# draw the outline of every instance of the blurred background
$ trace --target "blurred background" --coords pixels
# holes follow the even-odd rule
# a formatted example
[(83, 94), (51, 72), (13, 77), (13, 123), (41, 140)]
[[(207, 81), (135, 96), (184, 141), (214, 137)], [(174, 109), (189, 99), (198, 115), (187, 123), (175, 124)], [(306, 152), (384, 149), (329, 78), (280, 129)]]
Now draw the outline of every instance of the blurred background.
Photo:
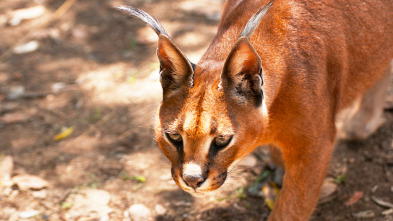
[[(170, 176), (170, 166), (154, 141), (153, 126), (155, 111), (162, 97), (158, 71), (159, 65), (155, 55), (157, 37), (154, 32), (142, 22), (113, 10), (114, 6), (129, 5), (142, 9), (159, 19), (173, 40), (192, 62), (196, 63), (215, 36), (224, 0), (94, 0), (1, 0), (0, 8), (0, 220), (267, 220), (270, 205), (277, 193), (282, 182), (282, 170), (278, 169), (270, 162), (269, 153), (264, 149), (258, 150), (241, 162), (236, 172), (237, 179), (233, 189), (207, 199), (195, 199), (178, 188)], [(385, 123), (377, 133), (365, 141), (356, 143), (340, 142), (330, 167), (324, 194), (312, 220), (355, 220), (366, 218), (373, 220), (392, 220), (393, 210), (387, 203), (393, 203), (393, 97), (391, 92), (386, 103), (384, 119)]]

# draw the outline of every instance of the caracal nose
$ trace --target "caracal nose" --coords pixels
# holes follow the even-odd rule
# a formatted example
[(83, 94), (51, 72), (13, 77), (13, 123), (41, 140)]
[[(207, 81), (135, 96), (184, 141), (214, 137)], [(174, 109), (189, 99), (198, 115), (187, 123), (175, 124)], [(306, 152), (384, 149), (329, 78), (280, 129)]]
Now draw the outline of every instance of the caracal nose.
[(182, 177), (187, 186), (191, 187), (195, 189), (201, 186), (203, 182), (204, 182), (206, 178), (203, 175), (203, 170), (199, 164), (192, 162), (188, 162), (190, 163), (185, 163), (183, 166), (183, 172)]
[(191, 188), (195, 189), (201, 186), (205, 180), (202, 176), (203, 175), (191, 175), (183, 174), (183, 179), (187, 186), (191, 187)]

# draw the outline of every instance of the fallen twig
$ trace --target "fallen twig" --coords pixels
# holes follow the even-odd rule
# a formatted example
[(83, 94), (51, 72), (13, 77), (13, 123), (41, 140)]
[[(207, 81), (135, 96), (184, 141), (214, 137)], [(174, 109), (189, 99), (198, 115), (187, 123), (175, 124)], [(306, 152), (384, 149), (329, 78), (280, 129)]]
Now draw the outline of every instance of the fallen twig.
[(393, 208), (393, 204), (379, 199), (373, 196), (371, 197), (374, 202), (378, 205), (389, 208)]
[(382, 212), (382, 215), (386, 215), (385, 216), (389, 215), (393, 213), (393, 208), (386, 210)]
[(67, 0), (55, 11), (54, 16), (56, 18), (57, 18), (61, 17), (64, 13), (68, 11), (71, 6), (77, 1), (75, 0)]

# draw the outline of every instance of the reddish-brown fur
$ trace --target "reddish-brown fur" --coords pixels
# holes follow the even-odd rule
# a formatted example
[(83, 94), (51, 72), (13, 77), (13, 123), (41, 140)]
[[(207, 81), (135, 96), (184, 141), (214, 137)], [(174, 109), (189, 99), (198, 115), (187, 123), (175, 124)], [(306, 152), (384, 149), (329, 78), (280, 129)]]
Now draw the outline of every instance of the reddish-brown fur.
[[(159, 110), (156, 128), (156, 136), (161, 149), (171, 162), (173, 178), (180, 187), (195, 194), (200, 194), (219, 188), (225, 180), (228, 169), (233, 162), (250, 153), (259, 146), (266, 144), (274, 146), (275, 159), (281, 153), (285, 168), (284, 186), (268, 220), (307, 220), (315, 207), (337, 134), (335, 125), (340, 111), (350, 106), (356, 99), (360, 97), (380, 79), (393, 57), (393, 2), (380, 0), (332, 0), (318, 1), (296, 0), (289, 1), (276, 0), (268, 11), (251, 37), (238, 38), (250, 17), (266, 4), (269, 0), (228, 0), (225, 4), (223, 13), (216, 37), (193, 71), (182, 54), (168, 56), (166, 51), (175, 51), (176, 46), (165, 43), (169, 39), (160, 38), (158, 54), (162, 68), (162, 80), (164, 92), (164, 98)], [(214, 148), (212, 143), (220, 136), (233, 136), (233, 140), (224, 149)], [(180, 147), (175, 148), (173, 142), (168, 138), (168, 134), (180, 135), (183, 139)], [(259, 89), (261, 82), (259, 72), (260, 65), (263, 69), (263, 102), (259, 106)], [(190, 170), (199, 180), (185, 179), (184, 166), (191, 164)]]

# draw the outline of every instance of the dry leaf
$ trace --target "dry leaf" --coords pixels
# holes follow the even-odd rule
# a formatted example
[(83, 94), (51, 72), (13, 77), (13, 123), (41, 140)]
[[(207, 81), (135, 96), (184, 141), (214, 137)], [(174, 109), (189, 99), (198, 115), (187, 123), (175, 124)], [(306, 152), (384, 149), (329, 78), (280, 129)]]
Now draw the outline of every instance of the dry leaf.
[(70, 127), (64, 130), (64, 131), (60, 133), (55, 136), (54, 136), (53, 140), (56, 141), (58, 141), (66, 138), (72, 134), (74, 130), (74, 128), (72, 127)]
[(270, 210), (273, 210), (274, 205), (277, 197), (280, 191), (280, 190), (275, 183), (265, 183), (262, 188), (262, 192), (264, 196), (264, 200)]
[(358, 202), (363, 196), (363, 192), (359, 191), (356, 191), (356, 192), (352, 194), (352, 195), (345, 204), (346, 206), (350, 206)]
[(335, 179), (328, 177), (327, 179), (326, 177), (323, 183), (319, 197), (319, 201), (322, 203), (330, 201), (332, 198), (333, 200), (333, 193), (335, 193), (337, 189), (337, 184), (335, 183)]
[(20, 190), (26, 190), (31, 189), (38, 190), (49, 187), (49, 183), (45, 180), (37, 176), (33, 175), (25, 174), (21, 174), (23, 175), (18, 175), (12, 178), (12, 182), (18, 186)]

